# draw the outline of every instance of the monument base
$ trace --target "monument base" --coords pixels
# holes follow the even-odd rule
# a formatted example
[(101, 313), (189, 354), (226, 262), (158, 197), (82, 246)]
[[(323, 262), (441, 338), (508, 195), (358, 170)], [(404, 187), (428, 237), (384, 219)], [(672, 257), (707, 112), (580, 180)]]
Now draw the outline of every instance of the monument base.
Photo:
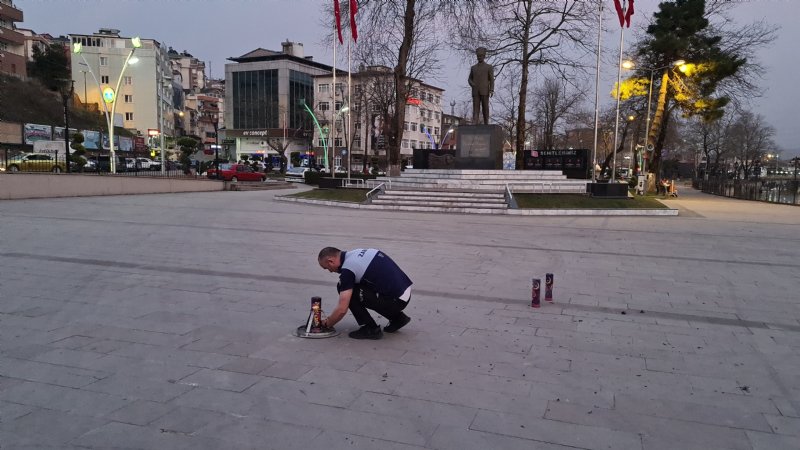
[(454, 164), (456, 169), (497, 170), (503, 170), (503, 130), (499, 125), (490, 124), (488, 125), (462, 125), (458, 127), (457, 136), (457, 146)]

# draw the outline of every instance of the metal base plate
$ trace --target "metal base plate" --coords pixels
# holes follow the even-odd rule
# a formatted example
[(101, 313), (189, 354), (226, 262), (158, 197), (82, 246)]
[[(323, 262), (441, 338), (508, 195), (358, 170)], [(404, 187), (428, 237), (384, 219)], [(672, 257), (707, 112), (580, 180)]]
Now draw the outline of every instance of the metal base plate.
[(296, 329), (295, 333), (296, 337), (317, 339), (324, 338), (328, 338), (337, 336), (341, 333), (334, 328), (325, 328), (318, 332), (306, 332), (307, 325), (301, 325)]

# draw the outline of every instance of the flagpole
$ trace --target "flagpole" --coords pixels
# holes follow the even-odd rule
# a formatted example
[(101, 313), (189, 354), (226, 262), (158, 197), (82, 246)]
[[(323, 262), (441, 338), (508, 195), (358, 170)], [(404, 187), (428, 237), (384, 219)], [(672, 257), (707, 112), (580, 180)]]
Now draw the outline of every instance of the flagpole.
[(602, 21), (603, 5), (602, 0), (599, 3), (598, 26), (597, 51), (596, 61), (595, 106), (594, 135), (592, 162), (593, 165), (591, 170), (592, 176), (592, 183), (596, 183), (597, 176), (596, 172), (597, 162), (598, 129), (599, 125), (599, 95), (600, 73), (601, 35), (602, 37)]
[[(333, 120), (329, 128), (329, 136), (333, 134), (334, 140), (329, 139), (329, 143), (333, 144), (333, 152), (335, 155), (335, 146), (336, 126), (335, 121), (337, 112), (336, 109), (336, 55), (338, 28), (337, 24), (334, 24), (335, 31), (337, 32), (333, 39), (333, 71), (332, 94), (333, 98), (331, 107), (333, 111), (332, 116)], [(325, 164), (329, 165), (330, 174), (334, 177), (333, 170), (333, 166), (332, 161), (328, 162), (328, 155), (326, 147), (325, 156)]]
[(352, 59), (351, 40), (348, 40), (348, 94), (347, 105), (348, 109), (347, 114), (346, 130), (347, 152), (347, 168), (348, 186), (350, 182), (352, 157), (352, 130), (350, 116), (352, 113)]
[(624, 43), (624, 27), (620, 26), (620, 41), (618, 63), (618, 71), (616, 93), (616, 107), (615, 128), (613, 146), (613, 153), (611, 170), (609, 182), (611, 183), (615, 182), (616, 155), (618, 142), (619, 119), (621, 92), (621, 79), (622, 59), (622, 55)]

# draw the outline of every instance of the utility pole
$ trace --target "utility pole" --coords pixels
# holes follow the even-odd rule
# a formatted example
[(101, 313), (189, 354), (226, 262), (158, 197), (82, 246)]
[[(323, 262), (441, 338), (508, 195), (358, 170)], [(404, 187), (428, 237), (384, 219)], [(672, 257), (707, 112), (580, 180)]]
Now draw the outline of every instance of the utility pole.
[(69, 131), (70, 127), (69, 122), (69, 101), (72, 97), (74, 92), (74, 80), (64, 80), (69, 83), (69, 88), (67, 91), (67, 86), (62, 87), (62, 95), (64, 112), (65, 132), (65, 153), (66, 157), (65, 164), (66, 171), (68, 174), (71, 170), (70, 165), (70, 136)]

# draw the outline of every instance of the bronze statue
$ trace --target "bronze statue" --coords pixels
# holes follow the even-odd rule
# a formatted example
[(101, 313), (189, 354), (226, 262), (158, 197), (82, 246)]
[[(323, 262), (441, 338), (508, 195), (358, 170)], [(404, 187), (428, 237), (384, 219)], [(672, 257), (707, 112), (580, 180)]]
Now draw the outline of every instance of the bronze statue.
[(479, 63), (472, 65), (468, 81), (472, 88), (473, 106), (473, 113), (472, 124), (479, 124), (479, 114), (482, 108), (483, 118), (483, 124), (489, 124), (489, 98), (493, 95), (494, 85), (493, 66), (485, 62), (487, 49), (483, 47), (478, 47), (475, 52)]

